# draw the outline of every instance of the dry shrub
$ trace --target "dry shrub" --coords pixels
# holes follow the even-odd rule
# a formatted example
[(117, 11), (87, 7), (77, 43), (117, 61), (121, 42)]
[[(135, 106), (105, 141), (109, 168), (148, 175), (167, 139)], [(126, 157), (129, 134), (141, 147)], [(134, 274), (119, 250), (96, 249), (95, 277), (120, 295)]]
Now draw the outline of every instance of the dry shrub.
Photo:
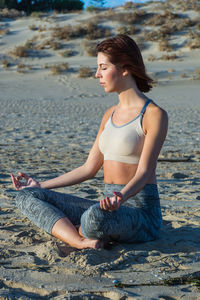
[(34, 45), (34, 43), (32, 39), (31, 40), (27, 40), (24, 46), (26, 49), (33, 49)]
[(62, 48), (62, 44), (56, 41), (52, 41), (52, 43), (51, 41), (49, 45), (50, 47), (50, 48), (54, 50), (58, 50)]
[[(161, 27), (157, 30), (155, 30), (148, 32), (145, 33), (145, 39), (151, 41), (158, 41), (174, 33), (179, 32), (193, 26), (197, 23), (197, 21), (189, 19), (190, 18), (184, 18), (186, 19), (170, 20), (165, 20)], [(155, 16), (155, 20), (157, 20), (157, 24), (154, 25), (159, 25), (159, 14), (156, 19), (156, 17)]]
[(194, 72), (195, 76), (195, 80), (196, 79), (200, 80), (200, 69), (196, 69)]
[(3, 68), (6, 69), (10, 67), (11, 65), (11, 64), (7, 59), (3, 59), (1, 63), (2, 63)]
[(200, 47), (200, 33), (192, 31), (189, 31), (188, 36), (189, 34), (189, 40), (186, 45), (188, 47), (191, 49), (199, 49)]
[(82, 31), (81, 26), (76, 26), (76, 29), (70, 25), (66, 25), (68, 26), (60, 27), (58, 26), (54, 28), (52, 28), (52, 37), (55, 38), (62, 40), (69, 40), (73, 38), (76, 38), (82, 36), (85, 32)]
[(33, 49), (36, 50), (40, 50), (38, 51), (45, 49), (46, 45), (45, 42), (34, 46)]
[(90, 40), (91, 40), (107, 37), (111, 36), (111, 32), (110, 29), (99, 26), (97, 26), (97, 24), (93, 22), (89, 22), (88, 24), (87, 22), (85, 26), (87, 34), (86, 33), (85, 38), (89, 39)]
[(171, 46), (168, 40), (160, 40), (158, 45), (159, 47), (159, 51), (165, 51), (169, 52), (173, 50), (172, 44)]
[(91, 40), (110, 36), (111, 34), (110, 30), (105, 28), (98, 25), (93, 21), (91, 21), (81, 25), (75, 26), (68, 25), (63, 27), (58, 27), (58, 26), (52, 29), (53, 32), (52, 35), (53, 38), (69, 40), (75, 38), (85, 37), (86, 38)]
[(145, 19), (149, 18), (150, 14), (146, 12), (143, 10), (139, 10), (132, 13), (116, 13), (111, 16), (110, 16), (109, 20), (112, 21), (116, 21), (120, 23), (129, 24), (136, 24), (144, 22)]
[(38, 28), (35, 24), (31, 24), (29, 27), (30, 30), (34, 31), (38, 30)]
[(179, 57), (175, 54), (170, 54), (172, 55), (162, 55), (161, 58), (163, 60), (174, 60), (178, 58)]
[(5, 35), (9, 33), (10, 32), (9, 29), (0, 29), (0, 35)]
[(117, 28), (117, 32), (120, 34), (126, 34), (131, 35), (135, 34), (139, 32), (139, 28), (138, 30), (135, 26), (128, 25), (130, 26), (122, 26)]
[(123, 5), (124, 10), (125, 9), (135, 9), (137, 6), (137, 4), (132, 3), (134, 2), (129, 1), (127, 2)]
[(151, 62), (156, 60), (156, 59), (155, 55), (151, 55), (147, 58), (149, 59), (147, 60)]
[(50, 65), (46, 63), (46, 64), (43, 65), (44, 70), (45, 69), (48, 69), (52, 67)]
[(106, 17), (110, 17), (114, 15), (115, 13), (113, 8), (109, 8), (106, 12)]
[(145, 40), (143, 36), (138, 36), (138, 37), (134, 39), (138, 46), (141, 51), (147, 48), (147, 43), (146, 45)]
[(18, 57), (28, 57), (28, 50), (26, 46), (18, 46), (11, 52), (9, 53), (12, 55)]
[(97, 55), (96, 48), (97, 43), (96, 42), (92, 42), (90, 41), (84, 40), (82, 43), (83, 48), (88, 56), (95, 56)]
[(62, 47), (61, 43), (60, 43), (56, 41), (53, 40), (55, 39), (49, 39), (47, 40), (46, 40), (42, 43), (34, 46), (34, 50), (42, 50), (46, 48), (50, 48), (54, 50), (58, 50), (62, 48)]
[(100, 10), (96, 7), (92, 6), (88, 6), (87, 8), (86, 6), (86, 11), (89, 12), (94, 13), (92, 12), (97, 12)]
[(174, 20), (178, 18), (178, 15), (171, 12), (172, 11), (167, 10), (162, 14), (151, 14), (148, 19), (145, 23), (145, 25), (150, 26), (158, 26), (163, 25), (167, 22)]
[(36, 12), (32, 12), (30, 16), (30, 17), (37, 18), (41, 19), (42, 17), (46, 16), (46, 14), (42, 12), (40, 12), (34, 11)]
[(68, 69), (68, 63), (61, 63), (63, 64), (58, 64), (53, 66), (52, 65), (50, 69), (51, 75), (56, 75), (60, 74), (64, 72)]
[(197, 31), (198, 29), (200, 32), (200, 20), (198, 24), (197, 23), (195, 27)]
[(0, 18), (15, 18), (24, 17), (26, 15), (24, 11), (19, 11), (14, 9), (10, 9), (10, 10), (6, 8), (2, 9), (0, 9)]
[(187, 77), (186, 73), (182, 73), (181, 76), (181, 78), (186, 78)]
[(17, 67), (17, 72), (20, 73), (25, 73), (32, 68), (31, 67), (31, 66), (26, 64), (20, 63), (19, 63)]
[(159, 31), (153, 31), (155, 30), (148, 32), (144, 32), (144, 37), (146, 41), (150, 41), (155, 42), (153, 41), (158, 41), (161, 37), (159, 33)]
[(87, 67), (81, 67), (78, 71), (78, 76), (82, 78), (86, 78), (91, 77), (93, 76), (93, 72), (91, 68)]
[(43, 28), (41, 25), (38, 27), (38, 31), (41, 32), (46, 31), (46, 27), (44, 26)]
[(68, 49), (64, 51), (59, 53), (62, 57), (68, 57), (73, 56), (73, 51), (70, 49)]

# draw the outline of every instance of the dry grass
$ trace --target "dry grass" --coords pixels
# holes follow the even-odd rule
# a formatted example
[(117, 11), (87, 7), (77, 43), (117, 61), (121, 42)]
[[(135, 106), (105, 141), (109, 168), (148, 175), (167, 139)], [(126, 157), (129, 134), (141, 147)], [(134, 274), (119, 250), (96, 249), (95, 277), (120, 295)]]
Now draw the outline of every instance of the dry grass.
[(26, 49), (33, 49), (34, 45), (34, 44), (33, 40), (27, 40), (24, 46)]
[(2, 65), (4, 69), (6, 69), (10, 67), (11, 65), (11, 64), (7, 59), (3, 59), (1, 62)]
[(145, 23), (146, 26), (158, 26), (163, 25), (170, 21), (170, 23), (173, 19), (174, 20), (178, 18), (178, 15), (173, 13), (169, 10), (167, 10), (162, 14), (152, 14)]
[(46, 17), (46, 13), (40, 12), (34, 11), (36, 12), (32, 12), (30, 16), (30, 17), (35, 18), (39, 18), (40, 19), (44, 17), (45, 15)]
[(31, 69), (31, 66), (26, 64), (20, 63), (19, 63), (17, 67), (17, 72), (22, 74), (27, 72), (27, 71)]
[(50, 71), (51, 75), (57, 75), (61, 74), (67, 70), (68, 70), (68, 63), (61, 63), (63, 64), (58, 64), (50, 67)]
[(143, 36), (138, 36), (134, 39), (138, 46), (141, 51), (147, 48), (147, 43), (146, 45), (145, 40)]
[(84, 40), (83, 39), (82, 46), (88, 56), (95, 56), (97, 55), (96, 48), (97, 43), (95, 42)]
[(87, 67), (81, 67), (78, 71), (78, 75), (79, 77), (84, 78), (92, 77), (94, 72), (93, 72), (91, 68)]
[(73, 51), (70, 49), (68, 49), (64, 51), (59, 53), (62, 57), (69, 57), (74, 55)]
[(200, 33), (193, 31), (189, 31), (188, 36), (189, 34), (189, 40), (186, 45), (188, 47), (192, 50), (193, 49), (199, 49), (200, 47)]
[(124, 24), (136, 24), (143, 23), (145, 20), (146, 19), (150, 17), (150, 14), (146, 12), (143, 10), (139, 10), (129, 13), (116, 13), (110, 16), (109, 19), (111, 21), (115, 21)]
[(28, 48), (25, 46), (16, 46), (14, 50), (10, 52), (10, 54), (16, 57), (28, 57)]
[(38, 28), (35, 24), (31, 24), (29, 27), (30, 30), (34, 31), (38, 30)]
[(23, 17), (26, 15), (25, 12), (16, 10), (14, 9), (10, 9), (10, 10), (6, 8), (2, 9), (0, 11), (0, 19), (3, 18), (9, 18), (13, 19)]
[[(160, 39), (164, 39), (175, 33), (180, 32), (189, 28), (191, 28), (197, 24), (197, 20), (192, 20), (188, 18), (184, 18), (186, 19), (180, 19), (176, 20), (172, 19), (173, 20), (165, 19), (167, 20), (164, 19), (159, 29), (157, 30), (153, 30), (145, 33), (145, 39), (149, 41), (159, 41)], [(155, 16), (155, 20), (158, 22), (150, 25), (160, 25), (159, 22), (159, 14), (157, 19)]]
[(98, 25), (94, 21), (90, 21), (86, 23), (81, 25), (75, 26), (68, 25), (63, 27), (58, 26), (54, 28), (52, 28), (52, 37), (55, 38), (62, 40), (70, 40), (76, 38), (82, 38), (84, 37), (90, 40), (107, 37), (111, 35), (111, 33), (109, 29), (103, 27)]
[(160, 51), (164, 51), (169, 52), (173, 50), (173, 48), (171, 44), (170, 44), (168, 40), (163, 40), (165, 39), (161, 40), (160, 40), (158, 44), (159, 50)]
[(10, 32), (9, 29), (0, 29), (0, 35), (5, 35), (9, 33)]
[(132, 3), (134, 2), (128, 1), (130, 2), (126, 2), (123, 6), (124, 9), (126, 10), (131, 9), (135, 9), (137, 6), (137, 4)]
[(86, 6), (86, 11), (88, 12), (95, 13), (93, 12), (98, 12), (99, 10), (99, 9), (93, 6), (88, 6), (87, 8)]
[(148, 61), (150, 61), (151, 62), (156, 60), (156, 56), (152, 54), (148, 57)]
[(42, 50), (46, 48), (54, 50), (60, 50), (62, 48), (62, 44), (60, 42), (56, 41), (53, 39), (48, 39), (44, 41), (40, 44), (35, 45), (33, 48), (35, 50)]
[(46, 29), (47, 31), (46, 26), (41, 26), (41, 24), (38, 28), (38, 31), (41, 32), (46, 31)]
[(181, 76), (181, 78), (186, 78), (187, 77), (186, 73), (182, 73)]
[(130, 25), (126, 26), (121, 26), (117, 28), (117, 32), (120, 34), (126, 34), (131, 35), (135, 34), (139, 32), (139, 28), (138, 30), (134, 25)]
[(62, 44), (61, 43), (56, 41), (53, 41), (49, 43), (50, 48), (53, 50), (58, 50), (62, 48)]
[(178, 58), (179, 57), (175, 54), (170, 54), (172, 55), (162, 55), (161, 58), (163, 60), (174, 60)]
[(194, 71), (195, 79), (200, 80), (200, 69), (197, 69)]

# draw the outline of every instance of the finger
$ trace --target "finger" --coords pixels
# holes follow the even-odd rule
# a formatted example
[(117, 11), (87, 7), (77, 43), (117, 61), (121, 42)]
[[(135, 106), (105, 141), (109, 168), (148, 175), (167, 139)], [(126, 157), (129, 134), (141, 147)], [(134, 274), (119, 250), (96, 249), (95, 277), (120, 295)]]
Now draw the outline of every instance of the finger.
[(106, 199), (103, 199), (102, 202), (102, 206), (104, 210), (108, 210), (107, 203), (106, 204)]
[(20, 188), (20, 184), (19, 183), (16, 179), (12, 173), (11, 175), (12, 182), (13, 184), (15, 189), (18, 190)]
[(107, 210), (109, 210), (111, 207), (111, 203), (109, 197), (106, 197), (105, 200), (104, 204)]
[(100, 208), (103, 209), (103, 201), (105, 199), (100, 200)]
[(27, 174), (20, 172), (18, 172), (19, 176), (25, 178), (27, 180), (30, 178)]

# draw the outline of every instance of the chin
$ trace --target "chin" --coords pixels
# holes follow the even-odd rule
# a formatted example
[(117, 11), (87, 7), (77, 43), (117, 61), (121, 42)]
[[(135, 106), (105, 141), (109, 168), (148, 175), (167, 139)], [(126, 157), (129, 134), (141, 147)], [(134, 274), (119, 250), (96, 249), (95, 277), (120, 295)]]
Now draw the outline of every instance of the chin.
[(111, 93), (115, 92), (115, 90), (110, 88), (111, 89), (105, 88), (104, 89), (106, 93)]

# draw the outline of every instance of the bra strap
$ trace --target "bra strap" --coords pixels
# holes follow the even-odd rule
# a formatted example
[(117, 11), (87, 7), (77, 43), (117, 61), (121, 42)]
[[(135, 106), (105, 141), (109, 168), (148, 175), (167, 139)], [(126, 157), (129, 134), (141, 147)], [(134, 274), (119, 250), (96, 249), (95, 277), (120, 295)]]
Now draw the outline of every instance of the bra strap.
[(149, 103), (153, 102), (150, 98), (149, 101), (148, 99), (142, 109), (140, 114), (143, 115), (145, 112), (146, 108), (149, 104)]

